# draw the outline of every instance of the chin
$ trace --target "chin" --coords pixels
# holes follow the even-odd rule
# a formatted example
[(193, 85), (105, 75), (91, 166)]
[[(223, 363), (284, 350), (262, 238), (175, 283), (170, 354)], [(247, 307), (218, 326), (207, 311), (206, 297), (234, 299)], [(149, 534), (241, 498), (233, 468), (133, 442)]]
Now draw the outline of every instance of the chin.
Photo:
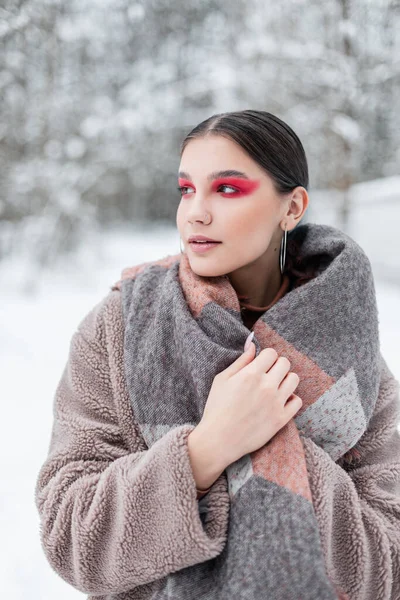
[(209, 265), (204, 264), (204, 265), (193, 264), (193, 261), (189, 261), (192, 271), (199, 276), (204, 277), (217, 277), (226, 275), (226, 271), (222, 270), (220, 266), (215, 266), (215, 268)]

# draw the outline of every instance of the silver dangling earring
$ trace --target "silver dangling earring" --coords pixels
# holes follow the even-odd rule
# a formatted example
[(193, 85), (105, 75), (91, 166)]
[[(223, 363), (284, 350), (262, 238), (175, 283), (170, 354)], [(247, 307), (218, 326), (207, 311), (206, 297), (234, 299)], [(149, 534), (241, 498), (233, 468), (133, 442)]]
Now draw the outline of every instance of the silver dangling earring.
[(286, 223), (285, 225), (285, 229), (284, 233), (282, 237), (280, 249), (280, 266), (281, 274), (283, 273), (285, 264), (286, 254), (287, 236)]

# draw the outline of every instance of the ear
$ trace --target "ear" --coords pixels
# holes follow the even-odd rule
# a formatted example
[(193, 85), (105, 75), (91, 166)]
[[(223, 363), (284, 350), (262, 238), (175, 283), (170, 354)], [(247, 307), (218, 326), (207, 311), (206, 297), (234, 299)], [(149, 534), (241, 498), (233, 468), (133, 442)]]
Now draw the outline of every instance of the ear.
[(309, 202), (309, 197), (306, 189), (302, 186), (299, 186), (292, 190), (288, 196), (288, 206), (286, 214), (286, 219), (288, 226), (288, 231), (291, 231), (298, 223), (302, 219), (305, 212), (308, 206)]

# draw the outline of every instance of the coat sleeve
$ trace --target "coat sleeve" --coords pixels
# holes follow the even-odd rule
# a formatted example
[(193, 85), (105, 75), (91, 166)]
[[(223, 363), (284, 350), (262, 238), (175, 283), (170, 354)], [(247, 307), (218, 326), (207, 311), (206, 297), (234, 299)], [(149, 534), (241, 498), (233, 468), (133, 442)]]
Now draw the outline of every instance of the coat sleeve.
[[(116, 397), (110, 382), (110, 367), (107, 349), (109, 343), (102, 315), (104, 302), (100, 302), (86, 316), (71, 338), (68, 359), (56, 390), (53, 405), (53, 423), (48, 454), (38, 474), (35, 489), (35, 502), (40, 518), (40, 537), (43, 550), (50, 565), (64, 580), (83, 593), (96, 595), (121, 593), (159, 579), (170, 573), (217, 556), (222, 550), (226, 541), (229, 507), (226, 478), (222, 473), (208, 494), (208, 510), (205, 520), (200, 518), (195, 482), (188, 454), (187, 437), (194, 427), (188, 424), (175, 427), (148, 448), (132, 452), (121, 432), (117, 406), (121, 399)], [(112, 348), (115, 354), (120, 354), (120, 348)]]
[(399, 429), (400, 409), (399, 384), (382, 358), (382, 373), (378, 398), (367, 429), (354, 448), (336, 462), (320, 447), (309, 438), (302, 437), (316, 515), (319, 525), (328, 572), (334, 582), (347, 593), (351, 600), (400, 600), (400, 438)]

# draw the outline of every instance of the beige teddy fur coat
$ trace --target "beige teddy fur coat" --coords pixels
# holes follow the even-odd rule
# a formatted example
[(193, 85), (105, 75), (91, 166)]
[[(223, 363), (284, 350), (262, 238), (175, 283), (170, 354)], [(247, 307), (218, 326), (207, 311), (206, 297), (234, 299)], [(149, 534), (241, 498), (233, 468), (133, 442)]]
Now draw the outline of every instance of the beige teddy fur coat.
[[(38, 476), (35, 492), (35, 501), (40, 517), (40, 533), (43, 550), (51, 567), (67, 582), (93, 600), (150, 600), (170, 573), (217, 556), (224, 547), (229, 516), (229, 501), (225, 472), (218, 478), (207, 495), (208, 503), (207, 519), (202, 520), (187, 448), (187, 437), (193, 427), (184, 424), (170, 431), (148, 449), (137, 427), (126, 387), (123, 364), (123, 340), (124, 334), (120, 291), (114, 288), (81, 321), (71, 340), (68, 360), (56, 391), (54, 402), (54, 421), (48, 454)], [(352, 600), (400, 600), (400, 412), (399, 383), (385, 364), (385, 376), (381, 383), (379, 396), (369, 428), (358, 442), (355, 451), (340, 464), (334, 462), (310, 439), (305, 440), (307, 465), (313, 474), (310, 484), (329, 576), (346, 590)]]

